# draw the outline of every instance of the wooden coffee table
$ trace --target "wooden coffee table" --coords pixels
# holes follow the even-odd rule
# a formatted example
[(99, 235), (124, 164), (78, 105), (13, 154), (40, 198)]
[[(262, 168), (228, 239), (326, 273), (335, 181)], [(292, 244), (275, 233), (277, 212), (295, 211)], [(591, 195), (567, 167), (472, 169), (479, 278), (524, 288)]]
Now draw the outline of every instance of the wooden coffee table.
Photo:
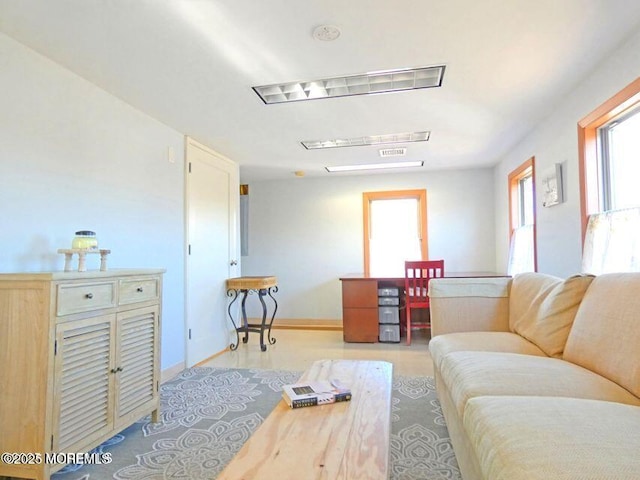
[(230, 480), (251, 479), (329, 479), (362, 480), (388, 479), (389, 473), (392, 379), (392, 363), (379, 361), (321, 360), (316, 362), (301, 376), (300, 380), (326, 380), (337, 379), (352, 389), (352, 401), (319, 406), (291, 409), (282, 400), (217, 478)]

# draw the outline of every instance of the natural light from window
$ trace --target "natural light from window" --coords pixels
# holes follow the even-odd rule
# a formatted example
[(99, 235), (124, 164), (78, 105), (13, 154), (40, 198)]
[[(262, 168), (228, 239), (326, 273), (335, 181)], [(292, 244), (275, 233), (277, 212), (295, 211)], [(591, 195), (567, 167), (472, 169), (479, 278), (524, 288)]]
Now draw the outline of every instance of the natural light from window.
[(533, 185), (533, 178), (531, 174), (527, 174), (529, 175), (519, 181), (518, 196), (519, 194), (519, 226), (530, 225), (534, 224)]
[(535, 234), (535, 211), (534, 196), (535, 184), (534, 169), (535, 159), (531, 157), (508, 175), (510, 222), (510, 245), (507, 269), (509, 275), (515, 275), (520, 273), (536, 271)]
[(637, 180), (640, 176), (640, 77), (598, 107), (579, 122), (578, 127), (581, 180), (581, 207), (584, 239), (583, 246), (582, 271), (596, 275), (615, 272), (640, 271), (640, 190), (637, 185)]
[(640, 110), (636, 110), (634, 114), (609, 126), (605, 126), (602, 130), (608, 144), (608, 153), (605, 158), (609, 165), (609, 180), (608, 184), (609, 200), (605, 205), (605, 210), (614, 210), (640, 206), (640, 190), (637, 185), (640, 177)]
[(409, 260), (421, 260), (421, 249), (419, 203), (415, 198), (375, 200), (370, 203), (370, 275), (377, 277), (404, 277), (404, 261)]

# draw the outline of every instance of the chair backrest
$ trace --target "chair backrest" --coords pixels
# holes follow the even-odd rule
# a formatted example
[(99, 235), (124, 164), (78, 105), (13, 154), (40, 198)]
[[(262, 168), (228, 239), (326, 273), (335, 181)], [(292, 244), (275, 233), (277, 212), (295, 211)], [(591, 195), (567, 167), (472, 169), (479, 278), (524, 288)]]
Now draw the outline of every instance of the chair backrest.
[(444, 260), (431, 260), (427, 261), (405, 261), (405, 285), (406, 303), (411, 304), (420, 303), (427, 307), (429, 303), (428, 294), (428, 283), (431, 278), (439, 278), (444, 277)]

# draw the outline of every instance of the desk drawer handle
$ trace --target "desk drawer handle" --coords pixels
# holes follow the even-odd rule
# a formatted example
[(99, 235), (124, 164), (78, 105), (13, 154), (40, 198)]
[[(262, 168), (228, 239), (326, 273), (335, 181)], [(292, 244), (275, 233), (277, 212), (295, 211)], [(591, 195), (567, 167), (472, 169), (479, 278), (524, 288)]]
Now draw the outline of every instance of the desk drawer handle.
[(88, 299), (92, 299), (93, 297), (93, 293), (88, 293), (84, 296)]
[(143, 291), (143, 287), (141, 286), (139, 287), (137, 287), (137, 292), (138, 292), (142, 293)]

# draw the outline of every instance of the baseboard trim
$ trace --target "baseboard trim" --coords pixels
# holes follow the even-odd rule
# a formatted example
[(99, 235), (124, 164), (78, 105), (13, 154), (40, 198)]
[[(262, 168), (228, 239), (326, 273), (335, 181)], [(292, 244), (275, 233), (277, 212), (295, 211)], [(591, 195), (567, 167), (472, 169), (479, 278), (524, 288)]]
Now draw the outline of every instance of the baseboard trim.
[(343, 331), (343, 326), (319, 325), (288, 324), (286, 325), (273, 325), (271, 330), (306, 330), (329, 331)]
[[(275, 319), (271, 329), (311, 330), (334, 331), (343, 331), (342, 319)], [(161, 371), (161, 385), (172, 379), (186, 369), (186, 363), (183, 361), (168, 368)], [(221, 355), (231, 350), (227, 348), (216, 353), (196, 364), (195, 366), (200, 366)], [(260, 323), (262, 319), (256, 318), (248, 318), (249, 323)]]
[[(186, 369), (186, 362), (183, 361), (173, 366), (166, 369), (161, 372), (161, 385), (168, 381), (172, 379)], [(231, 349), (227, 348), (221, 351), (216, 353), (194, 365), (194, 367), (202, 366), (212, 359), (229, 351)]]
[(196, 367), (201, 366), (205, 364), (214, 358), (215, 358), (231, 350), (230, 349), (229, 347), (226, 348), (210, 356), (194, 365)]
[(318, 330), (343, 331), (343, 324), (341, 319), (297, 319), (287, 318), (285, 319), (275, 319), (272, 328), (277, 329), (313, 330)]
[(161, 371), (161, 385), (168, 381), (172, 379), (186, 369), (186, 365), (184, 361), (170, 367)]

